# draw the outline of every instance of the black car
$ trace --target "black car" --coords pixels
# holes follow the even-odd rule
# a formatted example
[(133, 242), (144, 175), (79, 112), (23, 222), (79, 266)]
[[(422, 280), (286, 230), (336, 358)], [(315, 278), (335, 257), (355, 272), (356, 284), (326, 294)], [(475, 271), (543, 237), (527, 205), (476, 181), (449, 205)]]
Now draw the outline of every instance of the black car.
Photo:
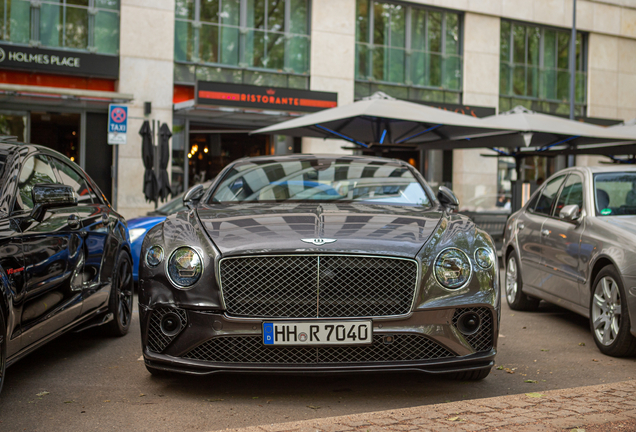
[(69, 330), (103, 325), (113, 335), (122, 336), (128, 332), (132, 314), (132, 262), (127, 239), (126, 221), (115, 212), (93, 181), (74, 163), (63, 155), (44, 147), (5, 141), (0, 143), (0, 390), (3, 383), (7, 367), (45, 343)]
[(441, 186), (437, 199), (420, 174), (405, 162), (377, 157), (290, 155), (240, 159), (226, 168), (207, 189), (200, 185), (187, 192), (183, 201), (192, 208), (170, 216), (147, 232), (141, 251), (139, 302), (143, 352), (146, 368), (155, 375), (168, 371), (199, 374), (227, 371), (310, 372), (404, 370), (445, 373), (464, 380), (481, 380), (489, 374), (496, 354), (500, 304), (495, 250), (491, 237), (464, 216), (451, 212), (459, 203), (450, 190)]

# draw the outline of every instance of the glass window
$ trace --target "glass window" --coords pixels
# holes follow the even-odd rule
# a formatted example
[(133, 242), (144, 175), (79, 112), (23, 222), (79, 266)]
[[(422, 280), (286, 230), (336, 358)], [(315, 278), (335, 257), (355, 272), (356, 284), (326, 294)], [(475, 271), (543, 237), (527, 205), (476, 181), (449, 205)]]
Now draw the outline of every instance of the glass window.
[(550, 215), (553, 203), (556, 198), (558, 192), (565, 177), (562, 175), (550, 181), (542, 191), (538, 199), (537, 204), (534, 210), (536, 214), (537, 213), (546, 215)]
[[(557, 114), (569, 114), (569, 61), (570, 31), (550, 28), (501, 20), (500, 61), (500, 111), (506, 111), (517, 105), (521, 105), (536, 111)], [(577, 32), (576, 47), (575, 110), (578, 115), (585, 114), (586, 92), (585, 35)]]
[(368, 162), (356, 160), (323, 158), (319, 159), (312, 158), (283, 161), (266, 161), (261, 163), (245, 162), (236, 164), (224, 177), (208, 203), (243, 202), (296, 202), (301, 201), (324, 202), (362, 202), (370, 204), (430, 206), (430, 201), (421, 185), (413, 176), (410, 170), (400, 164), (392, 162)]
[(561, 192), (554, 213), (554, 215), (558, 217), (559, 213), (563, 207), (570, 205), (579, 205), (579, 215), (583, 206), (583, 182), (581, 177), (576, 174), (571, 174), (567, 179)]
[(19, 192), (16, 201), (16, 210), (29, 210), (33, 209), (32, 189), (35, 184), (53, 184), (57, 183), (55, 175), (47, 157), (42, 155), (36, 155), (26, 159), (22, 168), (18, 182), (18, 188)]
[(58, 159), (52, 158), (52, 163), (57, 169), (63, 184), (71, 186), (76, 193), (79, 204), (85, 204), (98, 203), (99, 201), (96, 195), (78, 171)]
[(176, 4), (175, 43), (175, 60), (179, 62), (189, 62), (271, 70), (283, 73), (305, 75), (309, 73), (308, 0), (178, 0)]
[[(357, 0), (356, 33), (356, 64), (355, 68), (356, 86), (356, 98), (367, 96), (376, 91), (384, 91), (392, 96), (404, 99), (458, 103), (460, 98), (462, 68), (461, 43), (460, 37), (461, 29), (460, 14), (383, 1)], [(374, 32), (369, 32), (371, 26)]]
[(44, 0), (40, 2), (32, 2), (28, 0), (0, 0), (0, 11), (2, 30), (0, 38), (11, 42), (40, 44), (45, 47), (66, 48), (116, 55), (119, 47), (119, 0)]
[(596, 216), (602, 216), (625, 215), (632, 215), (636, 214), (636, 172), (623, 172), (596, 174), (594, 180), (596, 203)]

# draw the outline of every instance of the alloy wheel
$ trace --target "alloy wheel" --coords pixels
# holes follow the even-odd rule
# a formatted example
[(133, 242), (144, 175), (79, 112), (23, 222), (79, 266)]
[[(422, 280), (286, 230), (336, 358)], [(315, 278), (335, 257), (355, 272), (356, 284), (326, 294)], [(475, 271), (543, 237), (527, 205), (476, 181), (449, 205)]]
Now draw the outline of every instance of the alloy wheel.
[(516, 260), (512, 255), (508, 261), (506, 268), (506, 293), (507, 299), (509, 304), (514, 302), (517, 294), (518, 284), (517, 269)]
[(608, 346), (612, 344), (618, 336), (621, 322), (621, 304), (620, 291), (616, 281), (611, 276), (604, 276), (598, 283), (595, 288), (594, 297), (592, 304), (592, 327), (594, 331), (596, 339), (603, 345)]
[(125, 259), (122, 260), (117, 273), (118, 291), (118, 312), (120, 324), (124, 327), (128, 325), (131, 319), (132, 315), (133, 291), (133, 284), (131, 268), (129, 261)]

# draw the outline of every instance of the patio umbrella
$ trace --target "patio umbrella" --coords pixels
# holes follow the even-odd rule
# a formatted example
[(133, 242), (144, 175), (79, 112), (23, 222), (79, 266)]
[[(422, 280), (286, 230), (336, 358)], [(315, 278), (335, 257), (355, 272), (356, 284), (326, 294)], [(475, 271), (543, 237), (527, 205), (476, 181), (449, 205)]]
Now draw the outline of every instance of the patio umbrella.
[(157, 201), (158, 191), (157, 181), (154, 170), (154, 150), (152, 130), (149, 121), (145, 120), (139, 132), (142, 138), (142, 158), (145, 169), (144, 176), (143, 191), (147, 201)]
[(331, 108), (254, 131), (251, 133), (260, 133), (343, 139), (367, 148), (372, 144), (387, 145), (408, 145), (443, 140), (455, 140), (469, 137), (504, 133), (509, 132), (505, 126), (492, 125), (479, 119), (457, 113), (402, 100), (398, 100), (379, 92), (371, 96), (348, 105)]
[(163, 202), (171, 194), (171, 190), (169, 177), (167, 171), (170, 155), (169, 139), (171, 138), (172, 134), (168, 125), (165, 123), (161, 125), (159, 132), (159, 162), (158, 185), (158, 196)]
[(419, 147), (425, 149), (470, 148), (517, 148), (540, 152), (551, 150), (559, 150), (582, 146), (595, 145), (624, 145), (636, 142), (636, 136), (632, 133), (613, 127), (607, 128), (557, 116), (533, 112), (521, 106), (517, 106), (513, 110), (481, 119), (489, 125), (508, 129), (510, 133), (456, 140), (452, 143), (447, 140), (424, 144)]

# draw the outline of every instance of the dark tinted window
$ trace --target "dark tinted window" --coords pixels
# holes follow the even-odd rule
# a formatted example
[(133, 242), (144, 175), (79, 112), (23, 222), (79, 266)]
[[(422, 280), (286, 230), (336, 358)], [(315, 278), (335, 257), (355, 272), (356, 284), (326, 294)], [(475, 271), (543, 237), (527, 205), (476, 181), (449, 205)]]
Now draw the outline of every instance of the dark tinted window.
[(57, 183), (55, 175), (47, 157), (42, 155), (36, 155), (28, 158), (24, 161), (18, 182), (18, 196), (16, 200), (16, 210), (31, 210), (33, 207), (33, 197), (31, 192), (36, 184), (50, 184)]
[(90, 204), (98, 201), (95, 194), (79, 172), (67, 164), (57, 159), (52, 158), (52, 162), (58, 171), (62, 182), (66, 185), (71, 186), (76, 193), (78, 198), (78, 204)]
[(562, 190), (557, 203), (554, 214), (558, 216), (561, 209), (566, 206), (575, 204), (579, 206), (579, 214), (583, 205), (583, 182), (581, 177), (576, 174), (571, 174), (567, 179)]
[(560, 187), (565, 177), (566, 176), (560, 176), (547, 183), (546, 187), (542, 190), (540, 195), (536, 206), (534, 211), (541, 214), (550, 215), (551, 213), (552, 205), (555, 200)]

